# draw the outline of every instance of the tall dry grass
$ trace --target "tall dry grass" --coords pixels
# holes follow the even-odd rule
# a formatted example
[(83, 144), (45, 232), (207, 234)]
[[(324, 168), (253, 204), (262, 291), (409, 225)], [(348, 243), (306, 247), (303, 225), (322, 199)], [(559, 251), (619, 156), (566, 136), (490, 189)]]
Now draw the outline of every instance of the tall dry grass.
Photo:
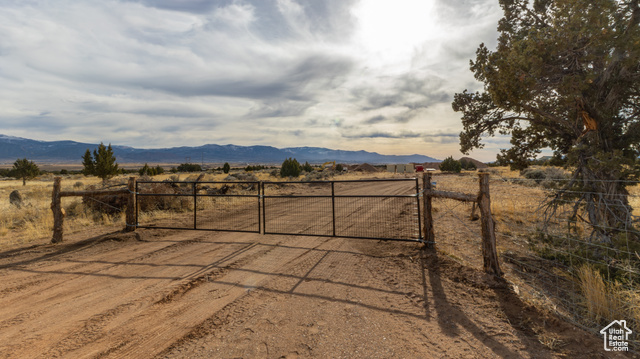
[(615, 320), (619, 320), (624, 319), (631, 323), (633, 328), (637, 328), (640, 323), (640, 292), (634, 288), (627, 288), (617, 281), (611, 282), (605, 281), (600, 273), (588, 265), (584, 265), (576, 272), (584, 300), (584, 304), (586, 309), (586, 316), (590, 318), (595, 324), (603, 326)]
[[(4, 248), (31, 243), (48, 239), (52, 235), (53, 218), (50, 206), (53, 187), (53, 175), (45, 175), (28, 182), (24, 187), (21, 180), (3, 179), (0, 183), (0, 248)], [(62, 204), (67, 214), (65, 220), (64, 227), (65, 233), (70, 234), (85, 229), (90, 226), (124, 223), (123, 216), (105, 216), (87, 210), (79, 197), (62, 198)], [(102, 181), (97, 178), (77, 175), (75, 176), (65, 176), (62, 182), (63, 190), (81, 190), (88, 186), (98, 184)], [(23, 197), (23, 205), (19, 207), (9, 203), (9, 194), (17, 189)]]

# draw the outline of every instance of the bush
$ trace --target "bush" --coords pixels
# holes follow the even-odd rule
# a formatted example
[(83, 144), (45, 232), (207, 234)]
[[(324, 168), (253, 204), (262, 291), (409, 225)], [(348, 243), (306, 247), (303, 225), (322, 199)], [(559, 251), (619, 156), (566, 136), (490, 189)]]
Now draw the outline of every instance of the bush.
[(188, 163), (184, 163), (180, 165), (179, 165), (176, 170), (178, 172), (198, 172), (202, 171), (202, 169), (201, 165), (197, 164)]
[(284, 161), (281, 167), (280, 172), (281, 177), (298, 177), (302, 171), (302, 167), (296, 159), (289, 158)]
[(230, 170), (230, 166), (228, 162), (225, 162), (222, 169), (225, 174), (228, 174)]
[(302, 170), (306, 172), (312, 172), (314, 170), (312, 166), (306, 161), (304, 165), (302, 165)]
[(149, 167), (148, 164), (145, 163), (145, 164), (138, 172), (140, 176), (154, 176), (158, 174), (156, 168)]
[(338, 172), (342, 172), (344, 169), (342, 164), (337, 164), (335, 169), (337, 173)]
[(477, 167), (473, 161), (463, 159), (460, 162), (462, 169), (467, 170), (476, 170), (477, 168)]
[(440, 165), (440, 170), (444, 172), (447, 172), (460, 173), (462, 168), (460, 161), (454, 160), (451, 156), (442, 161)]
[(546, 175), (544, 171), (542, 169), (534, 168), (526, 168), (521, 171), (520, 174), (524, 177), (528, 179), (534, 180), (537, 182), (535, 183), (539, 183), (543, 180), (546, 179)]

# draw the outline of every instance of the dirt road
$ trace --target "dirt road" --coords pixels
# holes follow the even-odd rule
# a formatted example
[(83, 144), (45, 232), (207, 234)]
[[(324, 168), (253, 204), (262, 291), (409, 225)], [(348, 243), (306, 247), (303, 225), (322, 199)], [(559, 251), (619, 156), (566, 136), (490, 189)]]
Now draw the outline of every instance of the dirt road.
[(505, 284), (443, 256), (421, 252), (419, 244), (351, 239), (186, 231), (140, 230), (134, 234), (115, 233), (90, 237), (80, 234), (68, 237), (63, 245), (44, 244), (0, 253), (0, 358), (287, 358), (306, 357), (329, 358), (472, 358), (485, 357), (524, 358), (571, 357), (604, 357), (599, 339), (522, 303)]

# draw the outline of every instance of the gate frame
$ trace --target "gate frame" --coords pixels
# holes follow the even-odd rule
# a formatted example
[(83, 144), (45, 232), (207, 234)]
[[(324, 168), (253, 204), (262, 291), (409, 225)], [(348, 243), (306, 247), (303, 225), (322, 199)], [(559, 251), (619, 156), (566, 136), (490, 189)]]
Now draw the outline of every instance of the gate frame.
[[(319, 237), (334, 237), (360, 239), (387, 240), (394, 241), (401, 241), (425, 243), (423, 236), (422, 227), (420, 224), (421, 213), (420, 204), (420, 190), (418, 178), (412, 178), (375, 179), (363, 180), (342, 180), (320, 181), (289, 181), (285, 182), (271, 181), (261, 181), (262, 212), (263, 234), (286, 235), (314, 236)], [(335, 198), (411, 198), (416, 197), (418, 237), (417, 239), (356, 236), (350, 236), (336, 235)], [(265, 200), (268, 198), (332, 198), (332, 235), (320, 234), (291, 233), (271, 232), (266, 231), (266, 209)], [(415, 193), (408, 195), (335, 195), (335, 183), (350, 183), (395, 182), (415, 182)], [(331, 184), (331, 195), (266, 195), (264, 185), (269, 184), (281, 185), (284, 184), (315, 184)]]
[[(176, 181), (171, 183), (191, 184), (191, 189), (192, 193), (166, 193), (150, 194), (140, 193), (138, 183), (149, 184), (156, 184), (168, 183), (164, 181), (136, 181), (135, 186), (135, 192), (138, 197), (192, 197), (194, 201), (193, 218), (193, 228), (183, 227), (147, 226), (143, 226), (139, 225), (138, 216), (139, 210), (137, 197), (135, 203), (135, 224), (136, 228), (151, 229), (165, 229), (188, 230), (213, 231), (228, 232), (255, 233), (262, 234), (260, 194), (260, 181)], [(211, 229), (209, 228), (198, 228), (197, 223), (197, 199), (200, 197), (231, 197), (256, 198), (258, 203), (258, 230)], [(197, 194), (197, 186), (203, 184), (251, 184), (256, 185), (257, 194), (244, 195), (242, 194)]]

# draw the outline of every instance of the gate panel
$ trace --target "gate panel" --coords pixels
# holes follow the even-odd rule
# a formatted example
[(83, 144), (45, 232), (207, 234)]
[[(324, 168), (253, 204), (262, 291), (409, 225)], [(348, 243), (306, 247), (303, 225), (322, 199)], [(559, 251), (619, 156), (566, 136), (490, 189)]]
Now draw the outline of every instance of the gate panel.
[(261, 229), (260, 219), (259, 182), (169, 182), (139, 181), (136, 188), (137, 196), (136, 208), (138, 228), (157, 228), (248, 232), (259, 233)]
[(418, 179), (393, 179), (386, 180), (335, 181), (317, 182), (263, 182), (263, 221), (265, 234), (281, 234), (348, 237), (357, 238), (404, 240), (422, 241), (419, 214)]
[(381, 239), (420, 239), (419, 217), (417, 211), (417, 205), (415, 196), (392, 197), (376, 196), (369, 197), (336, 197), (336, 236)]

